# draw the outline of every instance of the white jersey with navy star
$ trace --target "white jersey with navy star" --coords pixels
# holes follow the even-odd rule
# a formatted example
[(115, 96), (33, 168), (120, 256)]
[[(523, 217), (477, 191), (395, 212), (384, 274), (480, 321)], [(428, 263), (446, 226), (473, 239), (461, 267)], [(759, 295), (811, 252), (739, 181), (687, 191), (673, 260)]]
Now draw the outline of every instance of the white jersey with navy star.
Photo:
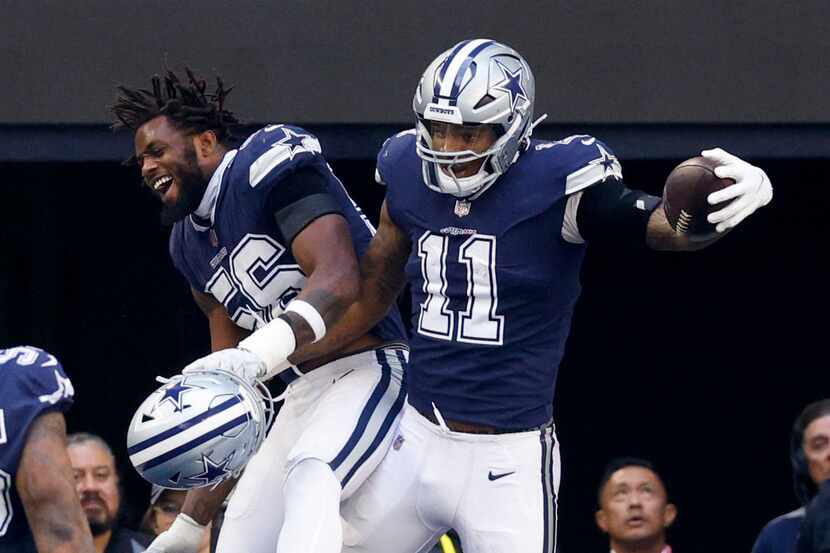
[(422, 412), (432, 412), (433, 403), (445, 418), (507, 429), (523, 429), (542, 425), (551, 420), (556, 376), (580, 290), (579, 274), (586, 247), (576, 225), (576, 210), (580, 192), (609, 178), (621, 179), (620, 165), (609, 148), (591, 136), (582, 135), (555, 142), (533, 140), (504, 175), (480, 197), (469, 202), (429, 190), (422, 181), (422, 161), (416, 154), (414, 131), (406, 131), (387, 140), (378, 157), (377, 178), (388, 187), (386, 200), (390, 218), (407, 234), (413, 246), (405, 270), (411, 286), (413, 313), (408, 389), (410, 403)]
[[(336, 200), (338, 211), (347, 219), (358, 258), (366, 249), (375, 231), (324, 160), (318, 140), (302, 128), (286, 125), (270, 125), (252, 134), (238, 150), (230, 150), (212, 176), (203, 199), (197, 211), (175, 225), (170, 238), (170, 253), (175, 265), (194, 289), (211, 295), (224, 306), (234, 323), (247, 330), (255, 330), (278, 316), (305, 285), (307, 278), (291, 253), (290, 242), (293, 238), (284, 236), (270, 206), (283, 191), (287, 180), (298, 171), (312, 169), (325, 179), (326, 191)], [(398, 311), (394, 309), (372, 331), (383, 340), (402, 340), (405, 336)], [(297, 225), (289, 219), (296, 215), (287, 215), (286, 226)], [(300, 197), (296, 204), (309, 199)]]
[(0, 350), (0, 549), (9, 546), (18, 551), (24, 551), (27, 546), (33, 549), (30, 531), (23, 507), (14, 485), (20, 460), (30, 427), (38, 416), (53, 410), (64, 412), (72, 405), (74, 394), (73, 386), (55, 357), (38, 348), (24, 346)]

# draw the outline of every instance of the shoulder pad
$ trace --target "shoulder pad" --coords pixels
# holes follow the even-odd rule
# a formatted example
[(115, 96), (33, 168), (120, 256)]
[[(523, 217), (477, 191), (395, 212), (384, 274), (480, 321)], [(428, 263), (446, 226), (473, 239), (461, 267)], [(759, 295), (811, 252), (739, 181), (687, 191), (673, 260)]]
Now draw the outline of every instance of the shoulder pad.
[(611, 149), (601, 141), (590, 135), (574, 135), (561, 140), (552, 142), (544, 142), (533, 145), (536, 151), (550, 150), (552, 156), (556, 156), (556, 162), (560, 167), (565, 180), (565, 192), (567, 196), (610, 178), (622, 179), (621, 165)]
[(276, 182), (283, 173), (308, 163), (321, 155), (322, 151), (319, 141), (314, 135), (299, 127), (281, 124), (266, 126), (250, 136), (239, 149), (232, 171), (236, 178), (241, 177), (240, 171), (244, 171), (248, 185), (252, 188), (257, 188), (269, 182)]
[(397, 162), (403, 154), (415, 152), (416, 130), (413, 128), (398, 133), (387, 139), (382, 146), (378, 154), (375, 177), (377, 182), (385, 185), (387, 182), (386, 175), (389, 167)]
[(74, 398), (74, 389), (72, 383), (66, 375), (60, 362), (52, 355), (42, 349), (29, 346), (19, 346), (0, 351), (0, 375), (4, 380), (4, 387), (10, 386), (12, 382), (20, 383), (35, 396), (32, 400), (44, 404), (52, 405)]

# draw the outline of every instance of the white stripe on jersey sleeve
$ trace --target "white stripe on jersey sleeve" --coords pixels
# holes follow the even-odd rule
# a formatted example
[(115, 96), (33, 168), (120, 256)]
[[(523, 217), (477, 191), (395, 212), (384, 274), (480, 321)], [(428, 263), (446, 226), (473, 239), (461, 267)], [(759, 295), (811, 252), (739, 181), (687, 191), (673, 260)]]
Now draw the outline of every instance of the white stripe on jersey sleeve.
[(608, 168), (600, 162), (603, 158), (598, 158), (578, 170), (571, 173), (566, 177), (565, 194), (569, 195), (588, 187), (611, 176), (615, 177), (622, 180), (622, 176), (621, 165), (617, 159), (613, 158), (612, 166)]
[(378, 169), (376, 167), (375, 172), (375, 182), (379, 184), (385, 186), (386, 184), (383, 180)]
[(569, 243), (578, 244), (582, 244), (586, 242), (580, 234), (577, 223), (577, 214), (580, 200), (582, 195), (582, 190), (568, 196), (561, 232), (562, 238)]

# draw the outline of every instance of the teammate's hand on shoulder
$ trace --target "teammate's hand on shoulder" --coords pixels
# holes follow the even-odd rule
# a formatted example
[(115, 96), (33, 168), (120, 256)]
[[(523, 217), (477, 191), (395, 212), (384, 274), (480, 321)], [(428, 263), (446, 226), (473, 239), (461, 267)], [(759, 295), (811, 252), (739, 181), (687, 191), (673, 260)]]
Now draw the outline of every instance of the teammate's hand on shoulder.
[(265, 363), (258, 355), (241, 348), (229, 348), (212, 353), (189, 364), (182, 370), (182, 374), (208, 370), (219, 370), (231, 372), (251, 384), (264, 377), (267, 369)]
[(734, 227), (759, 208), (769, 203), (773, 195), (773, 189), (769, 179), (764, 171), (719, 148), (702, 151), (702, 156), (718, 163), (714, 171), (719, 178), (731, 178), (736, 183), (708, 196), (707, 201), (712, 205), (731, 200), (725, 207), (708, 215), (707, 220), (711, 223), (716, 224), (716, 231), (720, 233)]
[(163, 532), (156, 537), (144, 553), (196, 553), (202, 541), (206, 527), (200, 524), (185, 514), (179, 514), (169, 529)]

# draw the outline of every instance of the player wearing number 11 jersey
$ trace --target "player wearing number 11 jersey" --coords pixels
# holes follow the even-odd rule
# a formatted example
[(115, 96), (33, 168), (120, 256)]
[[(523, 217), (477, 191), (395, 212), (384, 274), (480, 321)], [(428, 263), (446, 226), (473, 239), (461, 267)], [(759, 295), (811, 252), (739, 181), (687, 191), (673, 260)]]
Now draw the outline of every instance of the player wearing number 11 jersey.
[[(462, 41), (431, 62), (415, 91), (416, 129), (389, 138), (377, 157), (377, 179), (388, 187), (379, 229), (361, 263), (361, 295), (330, 334), (348, 340), (383, 314), (407, 281), (411, 284), (413, 312), (407, 403), (395, 444), (372, 476), (341, 508), (348, 527), (344, 540), (348, 552), (406, 553), (425, 550), (443, 531), (455, 527), (466, 553), (552, 552), (556, 547), (556, 497), (560, 473), (558, 447), (552, 425), (553, 388), (580, 288), (579, 273), (587, 243), (604, 241), (626, 246), (684, 250), (698, 247), (672, 231), (658, 206), (659, 198), (626, 188), (614, 151), (594, 137), (581, 135), (554, 142), (533, 140), (534, 80), (529, 66), (515, 50), (488, 39)], [(706, 154), (715, 157), (738, 183), (720, 192), (715, 202), (736, 198), (713, 215), (721, 232), (770, 199), (772, 190), (763, 172), (719, 150)]]
[[(403, 326), (395, 308), (376, 325), (335, 348), (327, 346), (326, 327), (353, 300), (358, 279), (356, 258), (364, 252), (374, 231), (323, 158), (319, 141), (304, 129), (288, 125), (270, 125), (252, 134), (238, 149), (231, 146), (228, 132), (237, 119), (223, 107), (227, 92), (220, 80), (213, 92), (190, 72), (185, 83), (172, 73), (152, 79), (152, 90), (124, 88), (112, 109), (119, 125), (135, 130), (135, 154), (144, 181), (161, 199), (163, 219), (175, 222), (169, 243), (173, 262), (191, 286), (193, 296), (209, 320), (212, 347), (243, 366), (242, 377), (251, 382), (279, 375), (288, 383), (283, 406), (260, 449), (248, 463), (230, 501), (219, 538), (219, 553), (339, 552), (342, 546), (339, 506), (373, 470), (391, 442), (404, 401), (403, 371), (406, 355)], [(190, 490), (177, 521), (151, 544), (150, 553), (195, 553), (207, 524), (230, 489), (230, 481), (215, 490)], [(228, 460), (203, 450), (204, 472), (193, 475), (174, 471), (170, 487), (184, 487), (195, 478), (206, 482), (227, 477)], [(182, 451), (208, 441), (195, 439), (158, 452), (158, 463), (173, 462)], [(228, 369), (222, 355), (212, 354), (189, 368)], [(187, 377), (171, 399), (182, 409), (187, 409)], [(294, 367), (287, 357), (305, 345), (309, 361)]]

